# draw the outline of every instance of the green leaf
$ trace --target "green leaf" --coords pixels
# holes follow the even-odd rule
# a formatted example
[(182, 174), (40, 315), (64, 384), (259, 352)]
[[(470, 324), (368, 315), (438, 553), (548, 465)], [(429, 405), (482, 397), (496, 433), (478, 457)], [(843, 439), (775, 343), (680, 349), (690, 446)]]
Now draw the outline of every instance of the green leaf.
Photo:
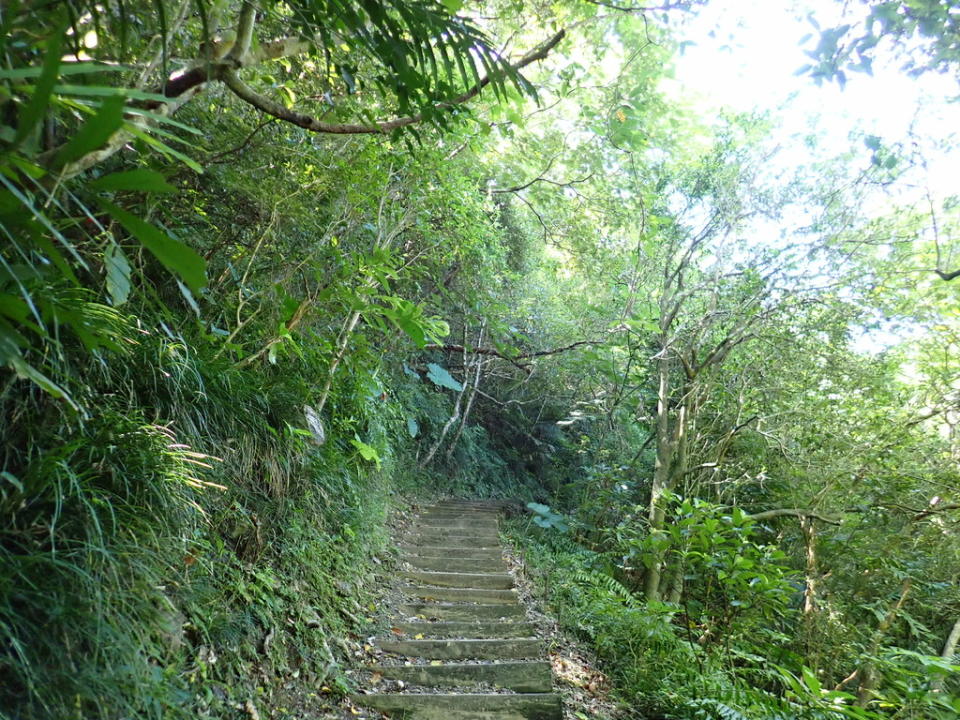
[(104, 100), (96, 114), (85, 122), (73, 135), (67, 143), (57, 154), (54, 161), (55, 166), (60, 167), (104, 145), (107, 141), (123, 124), (124, 97), (110, 97)]
[[(73, 62), (60, 65), (59, 61), (62, 53), (58, 52), (56, 56), (58, 61), (58, 73), (53, 77), (106, 72), (121, 72), (131, 70), (131, 66), (107, 64), (94, 62)], [(43, 76), (46, 65), (46, 57), (44, 66), (9, 69), (0, 69), (0, 80), (20, 80)], [(61, 37), (58, 33), (55, 39), (59, 41)]]
[(807, 688), (813, 693), (817, 695), (821, 694), (822, 687), (821, 683), (816, 677), (813, 671), (808, 667), (804, 665), (801, 670), (803, 681)]
[(415, 438), (419, 432), (419, 426), (416, 420), (412, 416), (408, 416), (406, 421), (408, 432), (411, 438)]
[(174, 192), (176, 188), (166, 182), (165, 178), (157, 171), (142, 168), (129, 171), (111, 173), (92, 181), (89, 185), (92, 189), (112, 191)]
[(190, 289), (196, 292), (206, 285), (205, 260), (193, 249), (181, 242), (172, 238), (153, 225), (105, 200), (100, 199), (100, 204), (133, 236), (142, 244), (169, 270), (182, 278)]
[(54, 92), (65, 95), (72, 95), (92, 97), (102, 97), (137, 100), (142, 100), (166, 103), (171, 99), (161, 94), (146, 92), (128, 88), (122, 88), (107, 86), (77, 85), (64, 85), (60, 84), (53, 87)]
[[(176, 159), (183, 163), (199, 174), (203, 174), (203, 168), (199, 163), (185, 154), (161, 141), (142, 129), (137, 127), (132, 126), (128, 128), (130, 133), (155, 148), (163, 154)], [(153, 132), (157, 132), (156, 127)]]
[(0, 474), (0, 478), (2, 478), (12, 485), (20, 492), (24, 492), (24, 487), (21, 481), (16, 476), (11, 473), (7, 471), (2, 471)]
[(131, 267), (121, 248), (114, 242), (110, 242), (104, 254), (104, 262), (106, 270), (106, 280), (107, 290), (110, 296), (112, 306), (118, 307), (127, 301), (131, 287), (130, 279)]
[(62, 52), (63, 27), (53, 30), (40, 73), (39, 79), (34, 88), (30, 101), (19, 116), (15, 145), (19, 145), (29, 134), (41, 119), (46, 109), (55, 84), (58, 77)]
[(397, 326), (412, 339), (417, 346), (421, 348), (426, 345), (426, 337), (423, 326), (415, 320), (409, 317), (403, 316), (392, 318)]
[(428, 371), (427, 378), (436, 385), (450, 389), (458, 392), (463, 390), (463, 385), (451, 376), (447, 370), (434, 363), (427, 364)]
[(368, 461), (375, 462), (379, 470), (381, 463), (379, 455), (375, 448), (363, 442), (357, 434), (353, 439), (350, 440), (351, 444), (356, 448), (363, 459)]

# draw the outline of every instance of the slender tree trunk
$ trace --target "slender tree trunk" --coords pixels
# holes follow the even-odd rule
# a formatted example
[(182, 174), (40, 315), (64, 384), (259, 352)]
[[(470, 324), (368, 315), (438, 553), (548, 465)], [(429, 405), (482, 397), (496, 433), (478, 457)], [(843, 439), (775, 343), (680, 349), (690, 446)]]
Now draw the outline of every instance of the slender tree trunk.
[[(483, 361), (481, 355), (476, 354), (475, 358), (474, 375), (468, 399), (457, 429), (451, 441), (446, 453), (446, 457), (449, 462), (470, 415), (482, 375), (482, 369)], [(475, 347), (482, 347), (485, 328), (485, 320), (480, 329)], [(466, 384), (468, 377), (468, 371), (465, 366), (464, 380)], [(466, 348), (464, 349), (464, 356), (465, 362), (467, 357)]]
[(817, 564), (815, 522), (811, 516), (800, 517), (800, 524), (805, 543), (805, 585), (803, 611), (805, 617), (810, 617), (816, 611), (817, 595)]
[(335, 373), (339, 365), (345, 356), (350, 337), (353, 331), (358, 323), (361, 316), (361, 311), (353, 311), (346, 319), (341, 331), (338, 335), (335, 353), (330, 365), (325, 383), (321, 391), (316, 410), (318, 416), (322, 413), (331, 391)]
[[(943, 647), (940, 657), (947, 662), (953, 662), (956, 652), (957, 646), (960, 641), (960, 619), (958, 619), (952, 627)], [(932, 689), (936, 692), (941, 692), (944, 679), (943, 674), (938, 674), (933, 680), (931, 684)]]
[(858, 679), (856, 706), (863, 708), (868, 705), (873, 696), (873, 691), (880, 682), (880, 674), (871, 658), (877, 653), (885, 635), (896, 618), (906, 601), (912, 586), (912, 579), (908, 578), (903, 584), (900, 596), (881, 621), (874, 632), (870, 645), (867, 650), (865, 662), (858, 671), (847, 680)]
[(684, 583), (684, 563), (682, 559), (678, 559), (670, 581), (667, 585), (669, 588), (669, 594), (666, 602), (673, 604), (680, 604), (682, 598)]
[(818, 599), (818, 580), (817, 543), (815, 519), (809, 516), (800, 516), (800, 524), (805, 546), (805, 587), (803, 596), (802, 621), (803, 640), (806, 647), (806, 658), (812, 669), (817, 672), (819, 668), (819, 653), (815, 652), (815, 633), (816, 615)]
[[(648, 530), (652, 539), (659, 539), (664, 525), (665, 515), (662, 498), (668, 488), (670, 473), (675, 451), (675, 443), (671, 433), (669, 411), (670, 361), (665, 340), (658, 363), (658, 393), (656, 423), (657, 449), (654, 472), (648, 511)], [(663, 551), (655, 548), (650, 554), (649, 563), (644, 576), (644, 594), (647, 600), (660, 600), (659, 590), (661, 579)]]

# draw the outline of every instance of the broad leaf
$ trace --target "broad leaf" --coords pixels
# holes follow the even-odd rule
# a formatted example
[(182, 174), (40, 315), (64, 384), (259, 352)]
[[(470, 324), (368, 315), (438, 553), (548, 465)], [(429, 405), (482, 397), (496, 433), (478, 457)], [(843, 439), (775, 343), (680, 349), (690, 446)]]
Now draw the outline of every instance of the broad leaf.
[(101, 200), (101, 205), (132, 235), (139, 241), (170, 271), (180, 276), (191, 290), (198, 291), (206, 285), (205, 260), (195, 251), (183, 243), (172, 238), (153, 225), (105, 200)]
[(131, 267), (121, 248), (115, 243), (111, 241), (104, 254), (104, 261), (106, 272), (106, 280), (107, 290), (113, 306), (118, 307), (127, 301), (131, 287), (130, 279)]
[(92, 181), (88, 186), (94, 189), (112, 191), (173, 192), (177, 189), (168, 183), (162, 174), (153, 170), (142, 168), (129, 171), (112, 173)]
[(463, 390), (463, 385), (459, 382), (444, 368), (434, 363), (427, 364), (428, 371), (427, 378), (436, 385), (450, 389), (458, 392)]
[(376, 449), (362, 441), (356, 434), (353, 439), (350, 440), (351, 444), (356, 448), (363, 459), (375, 463), (379, 469), (381, 462), (379, 455)]

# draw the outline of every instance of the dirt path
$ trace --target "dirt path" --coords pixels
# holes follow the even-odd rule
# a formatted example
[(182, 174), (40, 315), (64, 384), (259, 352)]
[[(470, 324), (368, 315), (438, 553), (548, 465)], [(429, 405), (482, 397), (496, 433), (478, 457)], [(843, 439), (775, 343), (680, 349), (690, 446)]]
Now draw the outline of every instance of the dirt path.
[(534, 627), (527, 621), (502, 555), (497, 528), (501, 505), (490, 501), (444, 501), (426, 509), (402, 541), (402, 591), (406, 597), (391, 625), (398, 638), (381, 638), (376, 644), (386, 659), (369, 669), (378, 691), (355, 695), (353, 702), (400, 717), (421, 720), (561, 720), (561, 697), (553, 691), (552, 674)]

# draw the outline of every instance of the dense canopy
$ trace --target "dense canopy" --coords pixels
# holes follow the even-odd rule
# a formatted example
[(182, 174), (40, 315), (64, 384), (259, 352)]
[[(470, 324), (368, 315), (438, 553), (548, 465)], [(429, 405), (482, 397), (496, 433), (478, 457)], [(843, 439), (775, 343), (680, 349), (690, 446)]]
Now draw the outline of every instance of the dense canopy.
[[(844, 124), (842, 153), (816, 133), (784, 139), (781, 109), (711, 110), (674, 79), (684, 49), (702, 39), (696, 15), (713, 1), (349, 0), (19, 0), (0, 13), (0, 718), (340, 717), (370, 625), (392, 518), (420, 499), (447, 496), (520, 498), (531, 518), (508, 525), (535, 588), (567, 634), (594, 652), (622, 717), (697, 719), (946, 720), (960, 714), (960, 237), (960, 191), (930, 168), (956, 155), (956, 137), (917, 132), (895, 137)], [(806, 63), (782, 83), (851, 86), (875, 72), (960, 81), (957, 0), (860, 1), (783, 7), (810, 27)], [(956, 96), (915, 110), (917, 121), (953, 110)]]

